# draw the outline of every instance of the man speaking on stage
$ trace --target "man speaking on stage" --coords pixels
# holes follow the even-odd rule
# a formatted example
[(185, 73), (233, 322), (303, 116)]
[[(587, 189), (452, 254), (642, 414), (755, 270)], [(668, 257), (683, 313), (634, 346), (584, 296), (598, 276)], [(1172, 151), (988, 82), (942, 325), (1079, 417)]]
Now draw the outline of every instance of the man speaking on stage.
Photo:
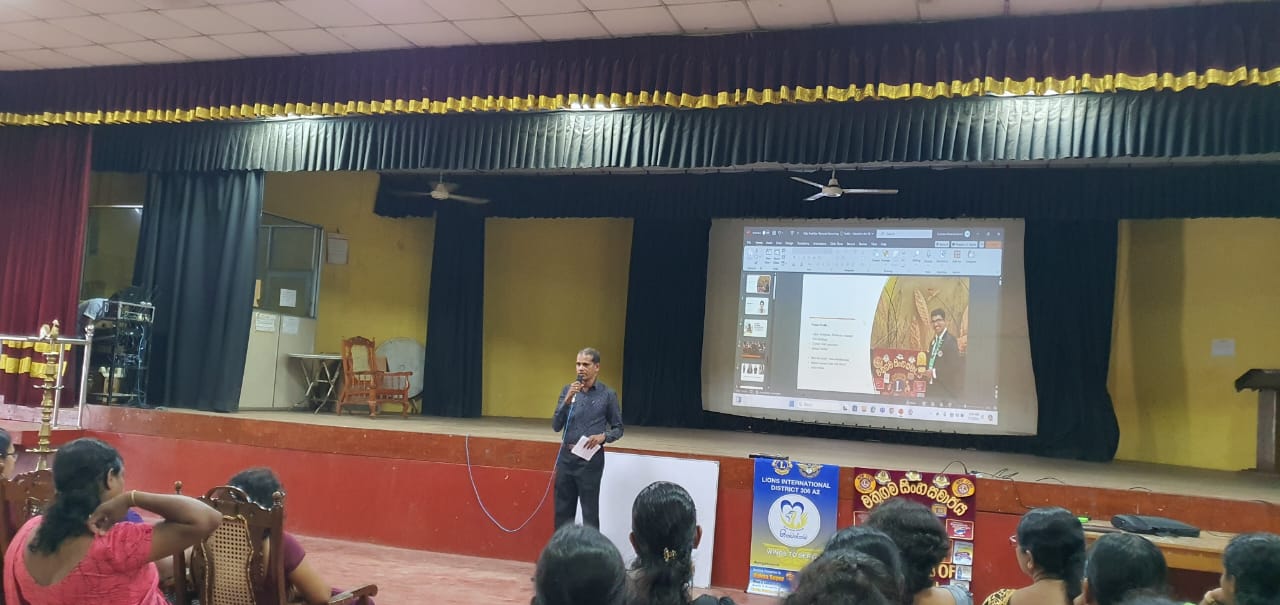
[(616, 442), (623, 434), (623, 425), (617, 395), (614, 390), (597, 381), (600, 367), (600, 352), (593, 348), (586, 348), (578, 353), (576, 361), (577, 380), (562, 389), (553, 418), (553, 430), (564, 432), (556, 465), (554, 507), (555, 527), (574, 522), (578, 500), (582, 502), (584, 524), (599, 528), (599, 496), (605, 456), (602, 444)]

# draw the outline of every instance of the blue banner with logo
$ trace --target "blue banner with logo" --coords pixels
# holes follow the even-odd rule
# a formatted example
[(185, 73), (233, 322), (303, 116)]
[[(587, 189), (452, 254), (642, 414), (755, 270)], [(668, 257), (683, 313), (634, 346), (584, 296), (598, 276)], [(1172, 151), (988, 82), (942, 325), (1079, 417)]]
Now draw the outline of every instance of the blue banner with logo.
[(783, 459), (757, 458), (755, 468), (749, 581), (747, 593), (782, 597), (791, 592), (798, 572), (822, 552), (827, 542), (836, 531), (838, 504), (839, 467), (834, 465), (795, 463)]

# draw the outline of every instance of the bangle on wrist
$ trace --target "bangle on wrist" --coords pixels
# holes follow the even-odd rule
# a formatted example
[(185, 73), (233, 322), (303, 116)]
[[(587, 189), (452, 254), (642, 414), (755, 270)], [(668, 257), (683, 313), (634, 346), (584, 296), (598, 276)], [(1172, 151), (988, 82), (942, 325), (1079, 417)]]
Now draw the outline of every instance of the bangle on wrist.
[(131, 490), (130, 493), (130, 506), (132, 507), (136, 507), (136, 490)]

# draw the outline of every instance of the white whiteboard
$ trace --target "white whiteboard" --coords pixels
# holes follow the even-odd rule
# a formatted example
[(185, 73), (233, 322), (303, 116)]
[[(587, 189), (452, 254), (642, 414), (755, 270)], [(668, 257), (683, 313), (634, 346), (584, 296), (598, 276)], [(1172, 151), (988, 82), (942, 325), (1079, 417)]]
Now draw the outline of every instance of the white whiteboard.
[[(601, 532), (612, 541), (622, 554), (625, 563), (629, 569), (636, 556), (630, 541), (632, 506), (635, 498), (643, 488), (657, 481), (666, 481), (678, 484), (688, 491), (695, 504), (697, 521), (703, 531), (700, 546), (693, 551), (694, 572), (693, 588), (709, 588), (711, 579), (719, 469), (719, 462), (608, 452), (606, 456), (601, 486), (600, 507)], [(582, 524), (582, 514), (579, 506), (577, 522)]]

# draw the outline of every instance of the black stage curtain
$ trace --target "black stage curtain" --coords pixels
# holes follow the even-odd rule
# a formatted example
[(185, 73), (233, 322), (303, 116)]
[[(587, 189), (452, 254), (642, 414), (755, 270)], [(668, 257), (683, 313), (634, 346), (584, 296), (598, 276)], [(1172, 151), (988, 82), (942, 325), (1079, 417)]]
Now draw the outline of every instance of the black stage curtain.
[(435, 235), (429, 298), (423, 400), (423, 414), (456, 417), (480, 417), (482, 412), (483, 324), (484, 312), (485, 216), (481, 209), (453, 204), (439, 204), (436, 214)]
[(702, 377), (701, 366), (710, 220), (637, 219), (633, 223), (632, 245), (625, 328), (623, 377), (625, 386), (625, 397), (622, 411), (625, 424), (687, 427), (701, 424)]
[[(853, 196), (831, 201), (801, 202), (814, 188), (793, 181), (783, 172), (645, 175), (641, 174), (532, 176), (460, 175), (448, 179), (460, 183), (462, 192), (492, 199), (485, 212), (494, 217), (613, 217), (689, 219), (752, 217), (838, 218), (1013, 218), (1070, 220), (1267, 216), (1280, 216), (1280, 190), (1276, 186), (1276, 168), (1268, 165), (1125, 167), (1118, 165), (1111, 168), (922, 168), (846, 171), (837, 174), (845, 187), (897, 187), (901, 193), (891, 196)], [(429, 216), (436, 206), (421, 199), (397, 194), (406, 191), (428, 192), (439, 176), (404, 174), (382, 174), (375, 212), (384, 216)], [(810, 179), (826, 182), (830, 173), (806, 173)]]
[(555, 110), (579, 106), (712, 108), (763, 104), (975, 96), (999, 94), (1110, 92), (1121, 90), (1182, 90), (1214, 86), (1269, 85), (1280, 79), (1280, 45), (1275, 44), (1275, 32), (1280, 31), (1280, 8), (1267, 1), (1235, 4), (1136, 11), (975, 19), (935, 23), (906, 23), (708, 36), (672, 36), (401, 50), (333, 56), (276, 57), (199, 63), (13, 72), (0, 81), (0, 124), (187, 122), (288, 116)]
[(652, 109), (609, 112), (564, 112), (382, 117), (235, 123), (135, 125), (98, 127), (94, 139), (94, 170), (123, 172), (240, 170), (301, 171), (369, 170), (494, 171), (506, 170), (713, 169), (769, 164), (804, 165), (941, 162), (1011, 162), (1072, 159), (1143, 158), (1207, 158), (1280, 152), (1280, 86), (1207, 89), (1202, 91), (1063, 95), (1050, 97), (934, 99), (871, 103), (812, 104), (687, 111)]
[(1120, 433), (1107, 386), (1113, 319), (1118, 238), (1118, 224), (1114, 220), (1088, 221), (1035, 220), (1026, 222), (1024, 258), (1028, 325), (1039, 409), (1037, 436), (1027, 445), (1034, 454), (1097, 461), (1110, 461), (1115, 455)]
[(253, 309), (256, 255), (263, 200), (264, 172), (222, 172), (218, 173), (159, 173), (149, 175), (133, 283), (151, 292), (156, 309), (149, 363), (148, 398), (150, 404), (228, 412), (238, 409)]

